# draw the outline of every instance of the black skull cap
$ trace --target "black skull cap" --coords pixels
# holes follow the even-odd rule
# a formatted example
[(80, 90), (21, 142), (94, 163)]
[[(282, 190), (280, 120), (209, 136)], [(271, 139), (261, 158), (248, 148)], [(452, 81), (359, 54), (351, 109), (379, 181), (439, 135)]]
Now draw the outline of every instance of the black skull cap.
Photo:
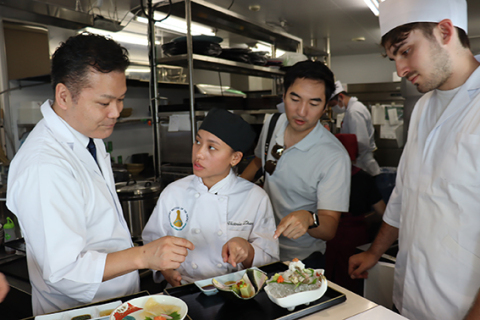
[(207, 131), (215, 135), (231, 147), (235, 151), (240, 151), (243, 153), (250, 149), (255, 140), (256, 134), (250, 125), (240, 116), (232, 113), (224, 109), (212, 108), (204, 119), (199, 129)]

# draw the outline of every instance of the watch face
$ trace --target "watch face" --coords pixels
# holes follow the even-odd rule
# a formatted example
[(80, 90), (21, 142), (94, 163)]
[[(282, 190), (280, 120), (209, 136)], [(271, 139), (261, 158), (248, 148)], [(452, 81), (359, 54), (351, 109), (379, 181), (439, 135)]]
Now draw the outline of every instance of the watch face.
[(308, 227), (310, 228), (309, 229), (318, 227), (318, 217), (316, 213), (310, 211), (311, 214), (312, 212), (313, 219), (314, 221), (312, 225)]

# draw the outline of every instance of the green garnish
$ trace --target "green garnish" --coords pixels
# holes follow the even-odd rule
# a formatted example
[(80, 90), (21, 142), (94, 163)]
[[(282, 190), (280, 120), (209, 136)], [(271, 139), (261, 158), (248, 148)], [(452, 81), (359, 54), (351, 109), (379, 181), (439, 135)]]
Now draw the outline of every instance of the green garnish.
[(173, 313), (168, 316), (171, 316), (172, 318), (172, 320), (180, 320), (181, 318), (180, 314), (176, 312), (173, 312)]

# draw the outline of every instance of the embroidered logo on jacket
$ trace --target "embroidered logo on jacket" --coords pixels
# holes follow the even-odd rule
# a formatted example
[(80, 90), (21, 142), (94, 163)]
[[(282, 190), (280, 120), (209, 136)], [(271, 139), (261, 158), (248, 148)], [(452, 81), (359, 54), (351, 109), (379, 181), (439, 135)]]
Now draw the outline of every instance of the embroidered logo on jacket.
[(185, 209), (180, 207), (174, 207), (169, 213), (169, 218), (170, 224), (172, 228), (179, 231), (183, 229), (186, 225), (188, 221), (188, 215)]

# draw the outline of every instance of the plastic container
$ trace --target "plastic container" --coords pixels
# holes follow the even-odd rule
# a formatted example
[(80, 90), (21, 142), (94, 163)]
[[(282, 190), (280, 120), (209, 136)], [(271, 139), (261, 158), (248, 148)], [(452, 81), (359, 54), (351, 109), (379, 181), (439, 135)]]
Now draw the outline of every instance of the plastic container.
[[(10, 217), (7, 217), (6, 220), (7, 221), (3, 226), (3, 228), (5, 243), (16, 239), (15, 226), (14, 222), (13, 221)], [(17, 251), (14, 249), (12, 249), (8, 247), (5, 247), (5, 252), (8, 253), (14, 253)]]
[(3, 227), (5, 236), (5, 242), (6, 242), (17, 239), (16, 238), (15, 229), (15, 225), (13, 221), (10, 217), (6, 217), (7, 223), (5, 223)]

